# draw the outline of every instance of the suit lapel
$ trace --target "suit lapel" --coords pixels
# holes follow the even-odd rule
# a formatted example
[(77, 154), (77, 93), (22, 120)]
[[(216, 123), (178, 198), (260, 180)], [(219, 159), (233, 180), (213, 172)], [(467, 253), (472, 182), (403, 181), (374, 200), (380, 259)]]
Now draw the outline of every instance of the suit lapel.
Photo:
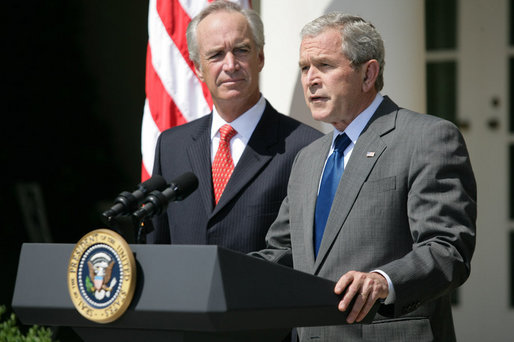
[[(362, 186), (367, 179), (378, 159), (385, 150), (387, 146), (381, 137), (394, 129), (396, 118), (396, 112), (398, 108), (388, 97), (384, 97), (384, 100), (362, 133), (353, 149), (350, 159), (341, 178), (327, 222), (322, 240), (314, 268), (314, 274), (318, 273), (328, 252), (339, 234), (357, 198)], [(372, 156), (368, 155), (368, 152), (372, 152)]]
[(210, 153), (210, 147), (211, 143), (210, 136), (210, 131), (212, 119), (212, 112), (211, 115), (207, 116), (199, 127), (197, 131), (192, 133), (192, 138), (193, 142), (190, 146), (187, 151), (191, 164), (193, 173), (197, 176), (199, 183), (198, 190), (201, 194), (202, 201), (207, 213), (210, 213), (213, 209), (213, 192)]
[(313, 271), (315, 262), (314, 249), (314, 243), (313, 239), (314, 233), (314, 223), (315, 209), (319, 184), (326, 159), (332, 143), (332, 133), (326, 135), (318, 142), (321, 144), (320, 153), (318, 149), (312, 149), (316, 152), (311, 155), (306, 157), (311, 161), (311, 167), (306, 170), (306, 185), (304, 195), (298, 200), (302, 201), (301, 208), (304, 208), (302, 221), (304, 225), (304, 240), (306, 261), (310, 271)]
[(279, 127), (278, 114), (267, 102), (265, 110), (248, 143), (228, 182), (225, 190), (218, 203), (214, 208), (211, 217), (215, 215), (227, 205), (255, 176), (272, 158), (274, 154), (271, 148), (278, 141), (278, 129)]

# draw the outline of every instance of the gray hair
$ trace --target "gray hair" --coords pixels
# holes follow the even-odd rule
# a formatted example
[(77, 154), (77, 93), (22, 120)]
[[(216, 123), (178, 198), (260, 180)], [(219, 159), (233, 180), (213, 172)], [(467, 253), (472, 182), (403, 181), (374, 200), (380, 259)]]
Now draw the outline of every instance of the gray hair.
[(375, 85), (375, 90), (380, 91), (383, 87), (384, 83), (383, 74), (385, 63), (385, 53), (384, 44), (381, 36), (373, 25), (360, 17), (342, 13), (343, 12), (333, 12), (324, 15), (310, 22), (304, 26), (301, 32), (301, 37), (302, 41), (306, 37), (314, 37), (331, 28), (336, 29), (340, 32), (342, 40), (342, 52), (350, 61), (353, 67), (357, 68), (369, 60), (374, 59), (378, 61), (379, 65), (379, 73)]
[(213, 2), (192, 19), (187, 28), (186, 35), (190, 60), (197, 65), (199, 64), (199, 56), (197, 36), (197, 28), (199, 23), (210, 14), (220, 11), (235, 12), (242, 14), (246, 19), (250, 28), (254, 42), (259, 51), (263, 50), (265, 42), (263, 24), (261, 19), (257, 12), (251, 9), (243, 9), (237, 4), (230, 1), (218, 0)]

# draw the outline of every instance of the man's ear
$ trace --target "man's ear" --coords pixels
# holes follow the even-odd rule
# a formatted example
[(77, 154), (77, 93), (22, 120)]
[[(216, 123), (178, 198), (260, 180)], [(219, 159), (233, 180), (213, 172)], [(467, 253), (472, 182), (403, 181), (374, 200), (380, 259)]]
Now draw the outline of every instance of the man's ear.
[(362, 91), (367, 92), (373, 88), (374, 88), (376, 79), (377, 79), (379, 72), (379, 64), (377, 60), (373, 59), (372, 59), (368, 61), (362, 66), (363, 70), (363, 76)]
[(203, 73), (201, 71), (201, 65), (200, 67), (197, 63), (193, 63), (194, 65), (194, 70), (199, 79), (203, 82), (204, 82)]
[(264, 53), (263, 49), (261, 49), (258, 55), (259, 63), (259, 72), (262, 71), (262, 70), (264, 66), (264, 59), (265, 61)]

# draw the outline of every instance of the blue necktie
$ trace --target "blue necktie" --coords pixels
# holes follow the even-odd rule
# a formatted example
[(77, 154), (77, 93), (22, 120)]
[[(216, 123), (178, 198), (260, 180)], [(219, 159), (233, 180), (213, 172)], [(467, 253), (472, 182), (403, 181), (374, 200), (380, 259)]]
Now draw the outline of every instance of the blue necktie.
[(337, 136), (334, 143), (334, 151), (327, 160), (323, 174), (319, 192), (316, 204), (315, 217), (314, 236), (315, 256), (317, 257), (318, 252), (329, 214), (332, 204), (339, 182), (344, 170), (344, 151), (351, 142), (351, 139), (344, 133)]

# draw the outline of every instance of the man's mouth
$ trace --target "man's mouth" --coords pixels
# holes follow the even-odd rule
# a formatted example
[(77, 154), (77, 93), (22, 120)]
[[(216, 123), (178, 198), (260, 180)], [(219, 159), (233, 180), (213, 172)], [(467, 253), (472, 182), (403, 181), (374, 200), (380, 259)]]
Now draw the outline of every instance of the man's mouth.
[(241, 82), (245, 79), (239, 78), (235, 78), (233, 79), (227, 79), (220, 82), (220, 84), (224, 84), (228, 85), (233, 84), (240, 82)]
[(328, 100), (328, 97), (322, 96), (311, 96), (310, 95), (309, 100), (311, 103), (324, 102)]

